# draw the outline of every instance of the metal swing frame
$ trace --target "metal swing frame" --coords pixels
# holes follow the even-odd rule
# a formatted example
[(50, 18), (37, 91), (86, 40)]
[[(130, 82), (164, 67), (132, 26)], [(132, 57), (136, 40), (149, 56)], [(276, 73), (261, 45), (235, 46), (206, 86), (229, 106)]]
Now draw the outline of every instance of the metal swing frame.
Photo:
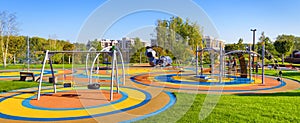
[[(42, 88), (42, 84), (43, 76), (45, 70), (45, 66), (48, 59), (49, 62), (53, 80), (54, 78), (53, 87), (53, 93), (56, 93), (57, 91), (55, 77), (52, 62), (51, 58), (54, 54), (65, 53), (71, 53), (75, 54), (84, 53), (90, 54), (88, 53), (97, 53), (92, 65), (90, 74), (88, 77), (89, 84), (92, 84), (91, 78), (93, 73), (92, 71), (95, 63), (97, 60), (100, 54), (112, 54), (112, 68), (111, 79), (110, 94), (110, 98), (111, 102), (113, 100), (114, 84), (114, 77), (115, 77), (117, 85), (117, 93), (119, 93), (118, 71), (117, 54), (119, 55), (121, 60), (122, 68), (123, 85), (125, 85), (125, 69), (123, 57), (121, 52), (119, 48), (114, 46), (110, 46), (105, 48), (100, 51), (90, 51), (92, 50), (86, 51), (52, 51), (46, 50), (41, 71), (39, 83), (37, 96), (37, 100), (40, 100), (41, 92)], [(88, 69), (86, 64), (86, 70)], [(111, 49), (113, 50), (110, 50)]]

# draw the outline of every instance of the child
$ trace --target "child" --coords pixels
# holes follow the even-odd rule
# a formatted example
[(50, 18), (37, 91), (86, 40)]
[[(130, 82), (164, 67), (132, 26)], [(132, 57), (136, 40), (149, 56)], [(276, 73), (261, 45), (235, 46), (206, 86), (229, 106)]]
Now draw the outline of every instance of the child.
[(234, 69), (236, 66), (236, 60), (234, 56), (233, 59), (233, 64), (232, 68)]

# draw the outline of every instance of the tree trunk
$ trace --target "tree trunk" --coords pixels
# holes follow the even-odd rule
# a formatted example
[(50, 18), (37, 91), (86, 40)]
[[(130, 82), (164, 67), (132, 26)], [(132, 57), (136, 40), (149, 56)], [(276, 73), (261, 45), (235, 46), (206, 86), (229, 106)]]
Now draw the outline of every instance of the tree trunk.
[(7, 62), (6, 64), (7, 60), (8, 48), (8, 44), (10, 40), (10, 35), (8, 35), (5, 48), (5, 51), (4, 56), (5, 54), (4, 61), (4, 68), (6, 68)]
[(69, 56), (69, 61), (68, 59), (69, 63), (70, 65), (71, 60), (71, 56)]
[(284, 54), (282, 54), (282, 65), (284, 65)]
[(14, 61), (14, 66), (16, 63), (16, 54), (13, 55), (14, 59), (13, 57)]
[(7, 54), (3, 53), (3, 67), (6, 68), (7, 64), (6, 63), (7, 57), (6, 59), (6, 55)]
[(244, 58), (243, 54), (238, 54), (240, 64), (241, 78), (247, 78), (248, 74), (246, 73), (248, 72), (247, 69), (247, 65), (245, 60), (245, 56)]

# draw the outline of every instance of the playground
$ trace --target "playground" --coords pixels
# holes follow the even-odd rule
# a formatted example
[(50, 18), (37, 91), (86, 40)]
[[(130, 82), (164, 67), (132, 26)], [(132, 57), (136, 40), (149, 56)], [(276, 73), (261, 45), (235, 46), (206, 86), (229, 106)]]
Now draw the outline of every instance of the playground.
[[(282, 77), (282, 74), (267, 76), (263, 73), (248, 72), (246, 75), (240, 70), (232, 70), (230, 65), (225, 65), (225, 57), (222, 59), (222, 49), (219, 58), (219, 63), (214, 64), (215, 60), (211, 58), (212, 61), (208, 67), (204, 67), (201, 62), (199, 67), (198, 58), (196, 65), (176, 66), (165, 66), (163, 62), (156, 66), (151, 63), (132, 64), (124, 62), (122, 52), (116, 47), (111, 47), (98, 51), (91, 50), (87, 51), (46, 51), (42, 66), (40, 70), (37, 69), (25, 71), (15, 70), (2, 70), (0, 76), (0, 80), (22, 80), (22, 73), (26, 73), (25, 81), (39, 83), (36, 87), (13, 90), (6, 92), (0, 93), (0, 122), (45, 122), (49, 121), (60, 122), (126, 122), (143, 121), (147, 122), (147, 119), (159, 122), (155, 118), (163, 120), (162, 116), (171, 117), (170, 114), (166, 115), (166, 112), (177, 114), (181, 110), (176, 110), (180, 105), (187, 104), (191, 98), (182, 100), (183, 96), (190, 97), (190, 94), (199, 94), (202, 98), (204, 94), (221, 94), (227, 97), (234, 95), (248, 95), (277, 94), (298, 91), (300, 87), (299, 80), (290, 78), (290, 79)], [(72, 62), (72, 68), (54, 68), (51, 59), (51, 55), (65, 53), (81, 54), (83, 60), (85, 64)], [(99, 63), (98, 57), (107, 53), (111, 61), (109, 65)], [(45, 86), (41, 83), (48, 83), (49, 81), (54, 86)], [(278, 70), (266, 70), (267, 73), (273, 71), (278, 74)], [(252, 67), (248, 67), (245, 71), (252, 71)], [(298, 120), (296, 115), (292, 120)], [(202, 53), (202, 49), (196, 52)], [(164, 61), (160, 59), (157, 61)], [(254, 99), (250, 100), (255, 102)], [(198, 119), (193, 120), (198, 121)]]

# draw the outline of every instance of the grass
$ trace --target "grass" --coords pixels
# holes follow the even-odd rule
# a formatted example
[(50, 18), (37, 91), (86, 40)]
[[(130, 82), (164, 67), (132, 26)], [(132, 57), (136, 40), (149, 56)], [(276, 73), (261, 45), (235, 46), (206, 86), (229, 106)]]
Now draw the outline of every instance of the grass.
[[(290, 65), (291, 64), (296, 67), (300, 67), (300, 64), (294, 64), (285, 62), (284, 65)], [(282, 62), (277, 63), (280, 65), (282, 65)]]
[[(167, 122), (194, 123), (209, 122), (213, 123), (218, 122), (263, 122), (261, 123), (270, 122), (300, 122), (300, 89), (295, 91), (278, 93), (268, 94), (255, 94), (225, 95), (221, 95), (220, 99), (217, 103), (216, 107), (212, 111), (204, 120), (199, 120), (199, 113), (202, 109), (207, 109), (207, 106), (203, 107), (203, 102), (208, 95), (202, 94), (197, 94), (175, 93), (177, 99), (176, 103), (172, 107), (161, 113), (157, 115), (138, 121), (138, 123), (151, 122)], [(290, 78), (300, 82), (300, 72), (283, 71), (283, 78)], [(272, 70), (266, 70), (265, 74), (273, 76), (277, 75), (276, 71)], [(258, 73), (261, 74), (261, 69)], [(212, 104), (213, 102), (208, 103)]]
[[(195, 94), (179, 93), (175, 93), (177, 99), (175, 105), (163, 112), (151, 117), (136, 122), (139, 123), (147, 122), (152, 122), (156, 123), (161, 122), (181, 122), (186, 123), (203, 122), (300, 122), (300, 90), (295, 90), (295, 91), (279, 93), (267, 94), (256, 94), (248, 95), (250, 94), (236, 95), (222, 95), (216, 106), (208, 116), (203, 120), (199, 120), (199, 113), (202, 108), (207, 109), (202, 105), (208, 95), (202, 94)], [(34, 82), (5, 81), (0, 81), (0, 92), (5, 92), (18, 89), (24, 88), (37, 87), (38, 83)], [(290, 78), (295, 80), (300, 81), (300, 72), (283, 71), (283, 77)], [(266, 69), (266, 75), (270, 75), (273, 76), (277, 74), (275, 70), (270, 70)], [(46, 85), (52, 85), (49, 83), (43, 83)], [(59, 64), (57, 67), (61, 67)], [(258, 71), (261, 73), (261, 70)]]
[[(38, 83), (36, 82), (32, 82), (16, 81), (0, 81), (0, 92), (7, 92), (13, 90), (21, 89), (26, 88), (37, 87), (38, 85)], [(44, 86), (49, 86), (53, 84), (47, 83), (43, 83)]]
[[(283, 74), (282, 75), (283, 78), (287, 78), (291, 79), (296, 80), (299, 82), (300, 82), (300, 72), (292, 71), (282, 71)], [(277, 76), (279, 71), (273, 70), (265, 69), (265, 75), (273, 76)], [(258, 74), (262, 74), (262, 71), (260, 70), (259, 69)]]
[[(300, 90), (296, 90), (298, 91), (280, 93), (268, 94), (244, 95), (222, 95), (216, 106), (210, 114), (203, 120), (199, 120), (199, 114), (203, 105), (206, 95), (202, 94), (197, 94), (199, 95), (192, 94), (176, 93), (177, 101), (175, 105), (163, 112), (158, 115), (144, 119), (136, 122), (140, 123), (147, 122), (178, 122), (188, 123), (203, 122), (254, 122), (300, 122)], [(192, 101), (192, 105), (188, 105), (191, 103)]]

